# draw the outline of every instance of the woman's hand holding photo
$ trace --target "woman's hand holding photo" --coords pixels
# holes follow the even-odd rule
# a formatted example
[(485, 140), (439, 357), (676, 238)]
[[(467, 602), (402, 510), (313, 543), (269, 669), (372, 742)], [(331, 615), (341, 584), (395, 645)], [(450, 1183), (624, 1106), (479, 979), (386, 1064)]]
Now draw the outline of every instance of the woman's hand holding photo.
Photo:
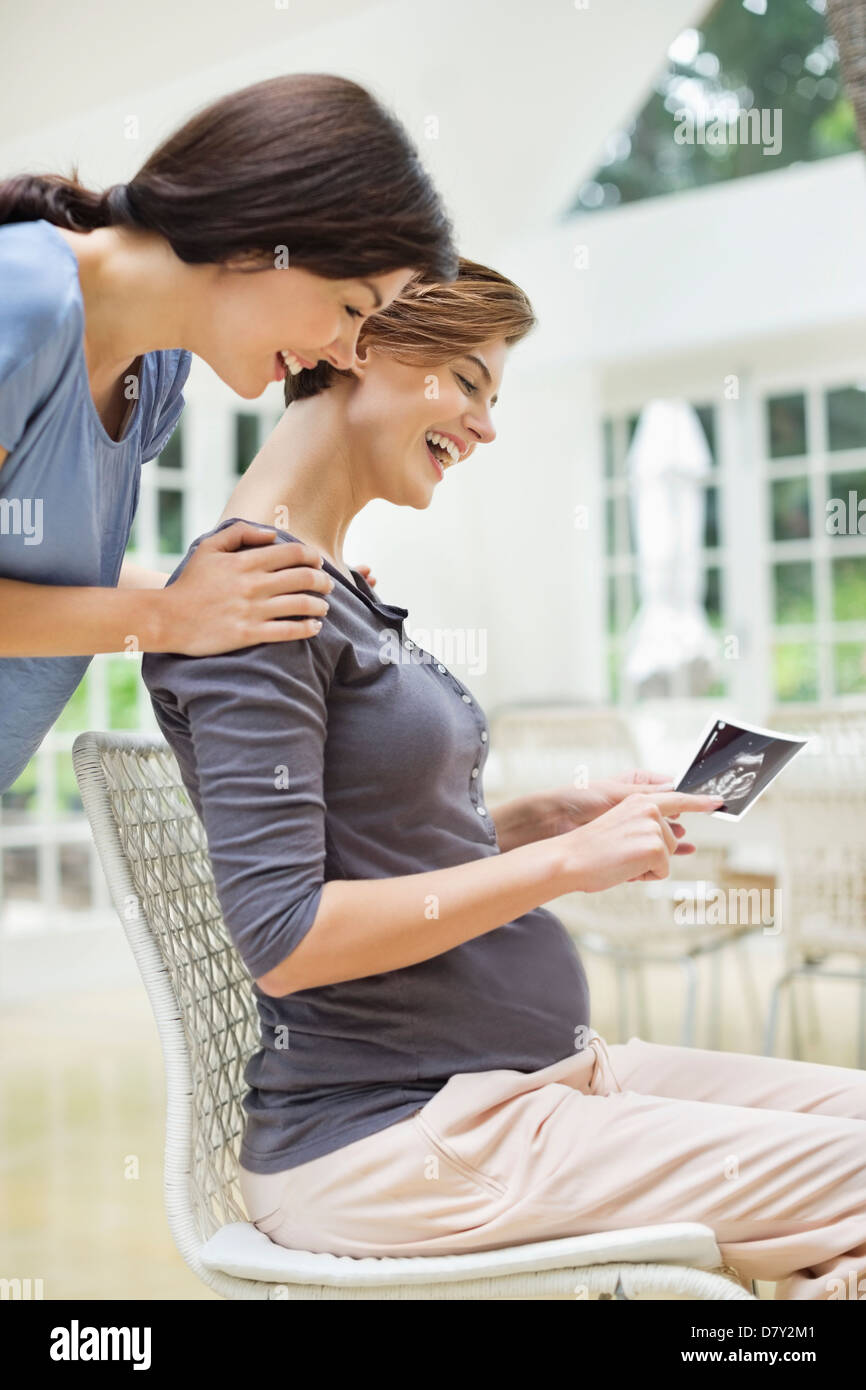
[(686, 794), (669, 791), (633, 791), (609, 810), (562, 837), (569, 851), (567, 872), (578, 891), (597, 892), (628, 882), (665, 879), (669, 872), (669, 859), (672, 854), (693, 852), (695, 846), (688, 842), (677, 844), (677, 839), (685, 834), (684, 828), (670, 824), (684, 811), (711, 812), (723, 804), (719, 797)]

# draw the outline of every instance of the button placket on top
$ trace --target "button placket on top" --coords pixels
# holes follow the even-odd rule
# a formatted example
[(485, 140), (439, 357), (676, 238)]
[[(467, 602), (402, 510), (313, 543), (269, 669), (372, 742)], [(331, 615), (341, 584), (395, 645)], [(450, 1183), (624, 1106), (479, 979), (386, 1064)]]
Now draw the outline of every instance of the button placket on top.
[[(470, 800), (479, 818), (485, 825), (489, 838), (495, 842), (496, 836), (495, 824), (487, 808), (479, 798), (478, 791), (481, 776), (482, 766), (489, 743), (489, 736), (486, 726), (482, 726), (479, 732), (479, 748), (470, 775), (468, 791)], [(478, 705), (472, 696), (447, 667), (434, 656), (405, 635), (401, 628), (403, 648), (410, 652), (410, 661), (415, 659), (411, 654), (415, 652), (420, 654), (419, 663), (428, 665), (447, 680), (455, 691), (459, 694), (462, 702), (472, 709), (476, 725), (478, 724)]]

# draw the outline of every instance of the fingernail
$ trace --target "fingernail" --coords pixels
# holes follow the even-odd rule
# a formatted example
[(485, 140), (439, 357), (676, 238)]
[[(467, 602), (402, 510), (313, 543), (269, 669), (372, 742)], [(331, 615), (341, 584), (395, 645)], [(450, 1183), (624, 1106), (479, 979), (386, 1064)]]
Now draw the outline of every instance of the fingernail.
[(319, 620), (313, 620), (312, 626), (314, 631), (320, 630), (322, 626), (322, 622)]

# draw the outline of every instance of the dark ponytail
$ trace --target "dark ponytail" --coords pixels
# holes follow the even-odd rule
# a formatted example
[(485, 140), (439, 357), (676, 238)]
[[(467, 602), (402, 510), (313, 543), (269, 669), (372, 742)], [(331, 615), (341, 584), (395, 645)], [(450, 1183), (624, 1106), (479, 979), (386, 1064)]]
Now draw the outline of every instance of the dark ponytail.
[(87, 189), (78, 181), (77, 167), (69, 178), (58, 175), (18, 175), (0, 183), (0, 224), (44, 219), (68, 230), (85, 232), (111, 224), (137, 225), (129, 204), (127, 185), (115, 185), (100, 194)]
[(267, 267), (285, 246), (289, 263), (328, 278), (347, 278), (413, 267), (428, 280), (454, 280), (458, 270), (451, 223), (409, 137), (399, 121), (359, 84), (330, 74), (289, 74), (260, 82), (220, 98), (193, 116), (152, 153), (131, 181), (97, 193), (82, 186), (75, 168), (71, 176), (22, 174), (0, 182), (0, 224), (43, 219), (70, 230), (86, 232), (109, 224), (149, 230), (162, 234), (179, 258), (188, 263), (216, 263), (244, 255)]

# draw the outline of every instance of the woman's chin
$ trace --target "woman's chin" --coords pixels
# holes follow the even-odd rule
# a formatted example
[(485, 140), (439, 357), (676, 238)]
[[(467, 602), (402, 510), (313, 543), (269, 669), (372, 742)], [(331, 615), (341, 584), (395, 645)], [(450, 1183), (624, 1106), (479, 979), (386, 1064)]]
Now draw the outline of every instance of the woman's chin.
[(389, 501), (392, 505), (407, 507), (418, 510), (425, 510), (430, 506), (434, 496), (436, 483), (435, 478), (427, 488), (422, 481), (404, 479), (402, 485), (379, 495), (381, 500)]
[(257, 380), (252, 374), (243, 376), (234, 373), (230, 375), (217, 372), (219, 379), (237, 395), (244, 399), (251, 400), (259, 398), (267, 388), (269, 382), (263, 381), (260, 376)]

